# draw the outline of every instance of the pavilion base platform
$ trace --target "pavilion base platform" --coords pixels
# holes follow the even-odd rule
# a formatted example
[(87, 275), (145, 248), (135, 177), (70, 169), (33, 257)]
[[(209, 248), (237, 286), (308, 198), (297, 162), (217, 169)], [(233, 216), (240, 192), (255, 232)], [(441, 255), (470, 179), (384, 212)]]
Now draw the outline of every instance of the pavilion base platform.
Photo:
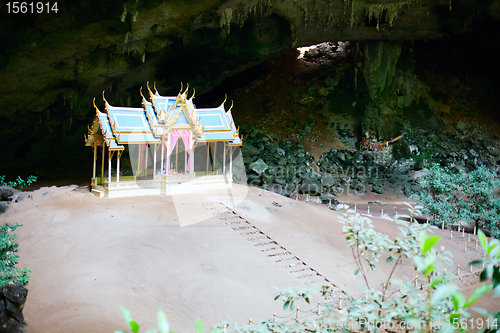
[(104, 184), (98, 184), (99, 177), (92, 179), (92, 186), (91, 193), (99, 197), (113, 198), (133, 196), (162, 195), (169, 195), (191, 193), (195, 193), (201, 191), (216, 189), (232, 188), (232, 175), (206, 175), (205, 172), (203, 176), (198, 176), (194, 174), (172, 175), (158, 175), (156, 179), (141, 180), (133, 179), (121, 179), (118, 183), (114, 177), (111, 182), (105, 181)]

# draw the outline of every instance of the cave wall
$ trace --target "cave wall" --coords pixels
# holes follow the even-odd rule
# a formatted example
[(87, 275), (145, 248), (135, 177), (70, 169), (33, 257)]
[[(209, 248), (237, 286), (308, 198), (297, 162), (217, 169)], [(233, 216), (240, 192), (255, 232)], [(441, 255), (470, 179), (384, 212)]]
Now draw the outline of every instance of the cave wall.
[(411, 63), (411, 52), (408, 41), (446, 38), (468, 34), (497, 23), (500, 16), (500, 1), (494, 0), (477, 3), (471, 0), (460, 1), (404, 1), (382, 2), (371, 0), (299, 1), (260, 0), (198, 1), (109, 1), (86, 0), (78, 1), (58, 1), (58, 12), (35, 14), (9, 14), (4, 0), (0, 2), (0, 91), (2, 98), (0, 113), (0, 139), (4, 142), (1, 153), (0, 170), (17, 170), (21, 167), (55, 170), (62, 165), (88, 163), (92, 154), (83, 147), (83, 135), (93, 115), (91, 100), (104, 90), (109, 102), (116, 105), (139, 105), (138, 89), (147, 81), (157, 81), (156, 85), (161, 94), (176, 93), (181, 81), (188, 82), (202, 95), (226, 78), (297, 47), (329, 40), (344, 40), (359, 41), (357, 55), (359, 72), (366, 81), (372, 102), (366, 111), (366, 129), (377, 131), (377, 135), (385, 137), (397, 131), (401, 125), (396, 122), (387, 128), (378, 124), (396, 116), (400, 109), (415, 100), (419, 92)]

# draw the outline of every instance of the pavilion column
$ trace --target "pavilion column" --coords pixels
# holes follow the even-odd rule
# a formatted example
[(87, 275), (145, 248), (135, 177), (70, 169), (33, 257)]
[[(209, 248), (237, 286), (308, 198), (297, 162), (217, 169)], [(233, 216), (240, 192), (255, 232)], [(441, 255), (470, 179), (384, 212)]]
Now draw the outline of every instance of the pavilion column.
[(120, 161), (121, 155), (123, 151), (117, 151), (117, 182), (119, 182), (120, 172)]
[(154, 152), (153, 161), (153, 180), (155, 180), (156, 172), (156, 166), (157, 162), (156, 164), (157, 156), (156, 157), (157, 153), (157, 144), (154, 144), (154, 149), (153, 147)]
[(164, 137), (162, 137), (161, 146), (161, 161), (160, 174), (163, 175), (164, 173), (164, 164), (165, 146), (165, 141)]
[(233, 152), (233, 147), (230, 147), (230, 166), (229, 171), (232, 178), (232, 168)]
[(226, 173), (226, 143), (224, 140), (223, 145), (223, 174), (225, 177)]
[(102, 155), (101, 172), (101, 185), (104, 185), (104, 171), (105, 153), (105, 141), (103, 141), (102, 146)]
[(167, 153), (166, 168), (165, 173), (168, 174), (170, 167), (170, 148), (171, 136), (171, 132), (168, 133), (167, 146)]
[(210, 174), (209, 173), (209, 154), (210, 146), (210, 142), (207, 142), (207, 152), (206, 159), (207, 157), (206, 170), (206, 175)]
[(137, 167), (137, 176), (139, 176), (140, 172), (141, 161), (142, 151), (142, 144), (138, 144), (138, 157), (137, 162), (138, 160)]
[[(216, 170), (216, 158), (217, 146), (218, 142), (216, 140), (214, 143), (213, 159), (213, 163), (212, 170), (214, 174)], [(218, 175), (218, 172), (217, 173)]]
[(95, 140), (93, 143), (93, 177), (91, 178), (95, 179), (96, 177), (96, 167), (97, 149), (97, 143)]
[(111, 170), (112, 154), (111, 152), (108, 148), (108, 186), (110, 185), (111, 181)]
[(195, 173), (194, 166), (194, 145), (193, 134), (190, 130), (189, 144), (190, 150), (189, 154), (190, 158), (190, 173), (193, 174)]
[(145, 143), (145, 176), (147, 179), (148, 171), (148, 160), (149, 148), (149, 144), (147, 143)]

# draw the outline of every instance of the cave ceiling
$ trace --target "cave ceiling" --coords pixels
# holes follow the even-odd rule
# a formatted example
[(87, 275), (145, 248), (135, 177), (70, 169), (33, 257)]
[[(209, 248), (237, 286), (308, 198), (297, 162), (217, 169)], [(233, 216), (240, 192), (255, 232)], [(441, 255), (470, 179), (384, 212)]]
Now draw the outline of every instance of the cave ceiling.
[[(177, 92), (180, 82), (188, 82), (197, 89), (197, 95), (209, 91), (225, 78), (301, 46), (310, 45), (326, 41), (363, 41), (372, 40), (407, 41), (448, 39), (487, 33), (496, 34), (500, 17), (500, 1), (452, 0), (418, 0), (395, 1), (368, 0), (302, 1), (275, 0), (131, 1), (57, 1), (57, 12), (34, 14), (8, 13), (7, 1), (3, 0), (0, 4), (0, 89), (2, 104), (0, 111), (0, 137), (4, 143), (15, 136), (19, 139), (2, 146), (2, 156), (20, 157), (43, 137), (49, 137), (44, 145), (38, 142), (37, 150), (49, 149), (57, 141), (66, 144), (82, 144), (82, 134), (92, 116), (92, 99), (105, 90), (107, 100), (116, 105), (136, 105), (138, 87), (149, 81), (154, 81), (162, 94)], [(16, 166), (3, 158), (0, 169)]]

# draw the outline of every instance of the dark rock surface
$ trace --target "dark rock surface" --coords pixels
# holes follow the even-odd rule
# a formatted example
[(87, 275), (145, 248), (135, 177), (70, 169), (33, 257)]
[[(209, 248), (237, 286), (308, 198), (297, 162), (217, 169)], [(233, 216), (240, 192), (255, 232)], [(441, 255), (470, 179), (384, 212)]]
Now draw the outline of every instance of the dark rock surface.
[[(479, 36), (483, 39), (495, 38), (500, 16), (500, 0), (484, 2), (466, 0), (455, 3), (429, 0), (391, 3), (362, 0), (354, 2), (339, 0), (325, 2), (309, 0), (296, 2), (275, 0), (195, 1), (189, 3), (132, 1), (110, 1), (106, 2), (61, 0), (57, 2), (59, 11), (35, 15), (26, 15), (21, 19), (8, 11), (6, 2), (0, 2), (0, 92), (2, 96), (0, 140), (11, 143), (2, 147), (1, 169), (32, 168), (42, 161), (48, 173), (64, 169), (64, 163), (90, 163), (91, 151), (83, 147), (82, 137), (93, 116), (92, 99), (104, 91), (111, 105), (141, 105), (137, 92), (146, 81), (155, 81), (160, 94), (176, 94), (180, 82), (190, 82), (200, 95), (215, 87), (227, 78), (301, 46), (330, 42), (324, 48), (309, 52), (308, 58), (317, 59), (319, 52), (334, 52), (338, 45), (336, 41), (356, 41), (354, 56), (357, 81), (372, 100), (367, 105), (363, 129), (370, 129), (382, 136), (389, 136), (405, 126), (402, 108), (421, 98), (426, 98), (426, 88), (419, 83), (413, 70), (413, 41)], [(345, 90), (339, 74), (347, 70), (354, 78), (353, 67), (347, 66), (337, 73), (321, 79), (321, 85), (312, 86), (308, 95), (296, 96), (295, 101), (308, 106), (337, 98), (333, 92)], [(268, 112), (272, 111), (274, 103), (269, 101), (263, 105)], [(310, 133), (312, 125), (303, 125), (304, 135)], [(343, 141), (353, 134), (346, 132)], [(98, 97), (98, 106), (103, 104)]]
[(0, 288), (0, 333), (22, 333), (26, 332), (26, 324), (22, 312), (27, 297), (28, 291), (26, 287), (19, 283), (10, 283)]

